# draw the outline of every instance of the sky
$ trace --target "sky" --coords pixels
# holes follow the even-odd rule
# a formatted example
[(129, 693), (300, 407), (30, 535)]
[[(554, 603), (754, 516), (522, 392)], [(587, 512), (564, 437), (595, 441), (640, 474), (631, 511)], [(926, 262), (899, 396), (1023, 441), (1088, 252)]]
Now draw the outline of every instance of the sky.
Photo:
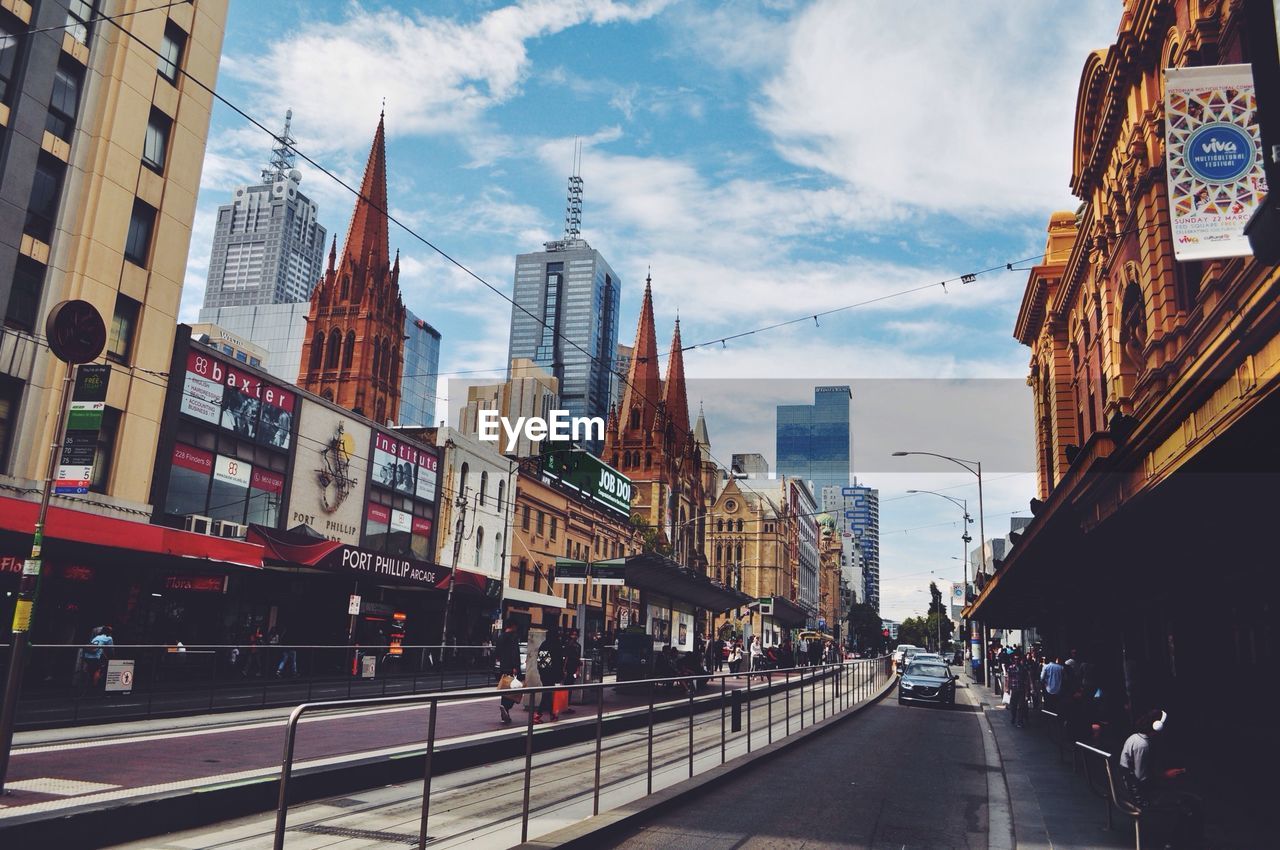
[[(633, 341), (645, 276), (652, 276), (660, 348), (665, 351), (678, 314), (685, 344), (710, 343), (684, 353), (693, 415), (705, 407), (714, 458), (726, 466), (735, 451), (774, 455), (774, 405), (810, 401), (814, 384), (853, 385), (854, 467), (860, 481), (881, 489), (881, 614), (897, 621), (926, 609), (928, 582), (961, 581), (959, 509), (940, 498), (906, 494), (907, 489), (939, 490), (977, 509), (976, 478), (948, 462), (891, 458), (892, 450), (929, 451), (982, 461), (987, 536), (1002, 535), (1034, 494), (1031, 399), (1025, 384), (1029, 354), (1011, 335), (1029, 268), (1043, 251), (1049, 213), (1078, 206), (1068, 189), (1075, 99), (1086, 55), (1113, 42), (1123, 4), (1116, 0), (1047, 0), (1038, 3), (920, 1), (910, 7), (864, 0), (575, 0), (388, 2), (301, 0), (232, 0), (216, 90), (273, 131), (291, 107), (298, 151), (357, 186), (385, 98), (390, 212), (414, 233), (392, 225), (391, 248), (400, 250), (405, 305), (443, 332), (439, 409), (461, 380), (498, 381), (506, 357), (511, 305), (439, 252), (509, 296), (516, 255), (563, 236), (566, 182), (582, 142), (583, 236), (619, 272), (623, 293), (620, 343)], [(181, 320), (194, 321), (201, 304), (217, 207), (266, 164), (273, 140), (224, 105), (213, 113), (182, 303)], [(342, 241), (355, 201), (349, 190), (301, 161), (302, 190), (320, 203), (320, 221)], [(719, 344), (727, 335), (852, 304), (853, 309)], [(954, 279), (993, 268), (967, 284)]]

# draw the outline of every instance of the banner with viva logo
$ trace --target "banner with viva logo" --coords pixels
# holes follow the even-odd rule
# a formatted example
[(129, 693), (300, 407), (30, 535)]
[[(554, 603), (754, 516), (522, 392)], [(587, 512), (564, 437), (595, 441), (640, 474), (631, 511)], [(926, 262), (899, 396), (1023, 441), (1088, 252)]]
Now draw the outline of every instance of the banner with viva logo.
[(1167, 173), (1176, 259), (1182, 261), (1252, 255), (1243, 228), (1267, 191), (1251, 67), (1247, 64), (1165, 69)]

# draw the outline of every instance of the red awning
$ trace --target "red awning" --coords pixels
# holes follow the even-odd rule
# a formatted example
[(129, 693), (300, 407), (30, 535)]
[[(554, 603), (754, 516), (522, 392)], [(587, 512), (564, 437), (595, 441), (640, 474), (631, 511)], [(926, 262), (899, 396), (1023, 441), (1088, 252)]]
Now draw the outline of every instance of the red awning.
[[(262, 568), (262, 547), (251, 543), (189, 532), (143, 522), (137, 522), (75, 510), (51, 503), (48, 510), (44, 535), (46, 543), (57, 541), (137, 551), (157, 555), (224, 563), (253, 568)], [(30, 539), (39, 513), (39, 503), (0, 496), (0, 530), (19, 533)]]

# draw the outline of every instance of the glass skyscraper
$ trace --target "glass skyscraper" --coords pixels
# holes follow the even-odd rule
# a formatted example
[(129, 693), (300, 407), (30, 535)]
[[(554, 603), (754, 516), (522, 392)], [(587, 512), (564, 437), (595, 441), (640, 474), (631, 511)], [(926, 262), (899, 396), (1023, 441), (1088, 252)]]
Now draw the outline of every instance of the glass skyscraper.
[[(814, 494), (820, 494), (826, 486), (844, 487), (849, 485), (851, 473), (850, 407), (851, 392), (849, 385), (815, 387), (814, 405), (778, 405), (776, 413), (776, 442), (777, 474), (800, 477), (812, 483)], [(834, 507), (823, 504), (821, 509), (831, 511)]]
[(435, 397), (439, 367), (441, 335), (435, 328), (406, 309), (405, 336), (399, 417), (399, 424), (406, 426), (433, 427), (435, 423)]
[(612, 365), (617, 349), (621, 281), (600, 253), (579, 237), (547, 243), (543, 252), (518, 255), (516, 262), (508, 362), (522, 357), (531, 360), (559, 380), (561, 407), (572, 415), (607, 417), (611, 394)]

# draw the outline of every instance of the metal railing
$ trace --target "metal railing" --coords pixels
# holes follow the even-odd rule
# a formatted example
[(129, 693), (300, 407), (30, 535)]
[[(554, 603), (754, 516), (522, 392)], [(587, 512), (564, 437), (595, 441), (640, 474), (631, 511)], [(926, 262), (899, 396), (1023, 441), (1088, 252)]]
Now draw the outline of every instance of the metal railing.
[[(792, 734), (792, 691), (799, 699), (798, 731), (826, 719), (873, 698), (893, 677), (889, 656), (811, 666), (737, 673), (701, 673), (624, 682), (529, 687), (491, 692), (495, 700), (504, 694), (531, 701), (549, 691), (577, 691), (592, 697), (596, 709), (592, 798), (592, 815), (600, 814), (605, 688), (649, 689), (647, 710), (643, 704), (621, 712), (633, 718), (642, 713), (647, 726), (645, 767), (646, 794), (653, 793), (655, 713), (660, 706), (666, 715), (679, 711), (679, 699), (658, 704), (657, 689), (663, 687), (684, 691), (688, 720), (687, 777), (695, 776), (694, 714), (720, 709), (720, 764), (728, 759), (728, 732), (725, 724), (731, 720), (735, 732), (741, 728), (742, 703), (746, 703), (746, 753), (752, 750), (751, 701), (767, 696), (767, 741), (773, 744), (775, 724), (773, 710), (776, 695), (781, 692), (785, 718), (784, 738)], [(296, 706), (287, 723), (280, 775), (273, 847), (281, 850), (284, 846), (299, 724), (304, 716), (318, 712), (425, 705), (428, 709), (418, 847), (425, 848), (430, 810), (437, 723), (441, 703), (476, 699), (474, 693), (423, 695), (308, 703)], [(520, 817), (522, 842), (529, 840), (530, 794), (533, 765), (535, 715), (531, 702), (524, 733), (523, 790)], [(730, 689), (728, 680), (745, 678), (747, 687)], [(721, 682), (718, 695), (711, 685), (717, 678)], [(751, 685), (755, 679), (763, 680), (763, 687)], [(699, 688), (707, 692), (698, 697)]]
[[(102, 661), (93, 658), (94, 649), (83, 644), (40, 644), (32, 646), (16, 724), (22, 728), (297, 705), (301, 702), (459, 690), (495, 683), (495, 649), (484, 646), (407, 645), (403, 646), (287, 645), (265, 644), (183, 645), (171, 644), (114, 644), (106, 648)], [(133, 661), (128, 689), (107, 691), (108, 661)], [(8, 663), (8, 652), (0, 652), (0, 667)]]

